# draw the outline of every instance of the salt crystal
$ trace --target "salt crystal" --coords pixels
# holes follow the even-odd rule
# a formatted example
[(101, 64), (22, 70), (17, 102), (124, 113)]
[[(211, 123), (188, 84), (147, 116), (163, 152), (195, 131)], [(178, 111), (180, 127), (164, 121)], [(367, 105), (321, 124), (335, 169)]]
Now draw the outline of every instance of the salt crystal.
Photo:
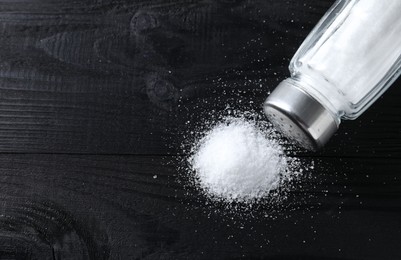
[(217, 125), (211, 130), (201, 139), (196, 147), (194, 152), (189, 161), (194, 172), (200, 187), (211, 196), (217, 198), (230, 202), (236, 201), (241, 202), (248, 202), (257, 200), (266, 196), (271, 191), (278, 188), (285, 178), (287, 178), (289, 173), (288, 169), (291, 159), (285, 155), (281, 146), (274, 138), (270, 138), (268, 132), (260, 129), (253, 121), (237, 118)]

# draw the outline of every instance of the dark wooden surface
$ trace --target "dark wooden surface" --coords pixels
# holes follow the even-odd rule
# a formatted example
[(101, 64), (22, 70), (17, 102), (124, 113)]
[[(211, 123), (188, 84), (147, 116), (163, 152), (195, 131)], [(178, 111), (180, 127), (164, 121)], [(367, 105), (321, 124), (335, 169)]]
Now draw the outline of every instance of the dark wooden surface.
[(186, 187), (180, 162), (185, 156), (180, 146), (202, 120), (213, 120), (213, 116), (228, 105), (234, 108), (246, 107), (259, 111), (262, 102), (279, 81), (288, 76), (287, 65), (298, 46), (333, 1), (218, 0), (88, 0), (78, 1), (56, 0), (0, 0), (0, 259), (237, 259), (245, 257), (273, 259), (401, 259), (401, 84), (400, 80), (360, 118), (352, 122), (344, 122), (341, 129), (324, 150), (316, 154), (298, 153), (299, 157), (307, 163), (314, 160), (315, 168), (307, 171), (288, 193), (288, 199), (276, 206), (260, 205), (241, 214), (226, 211), (221, 205), (211, 205), (196, 191)]

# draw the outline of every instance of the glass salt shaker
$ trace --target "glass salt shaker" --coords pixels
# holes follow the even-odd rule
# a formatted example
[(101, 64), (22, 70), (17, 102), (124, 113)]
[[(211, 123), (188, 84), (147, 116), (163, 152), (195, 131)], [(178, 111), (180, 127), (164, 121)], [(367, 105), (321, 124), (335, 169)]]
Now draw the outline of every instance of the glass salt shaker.
[(401, 73), (401, 0), (337, 0), (304, 41), (292, 59), (289, 66), (291, 77), (280, 83), (267, 99), (264, 105), (264, 112), (272, 123), (286, 136), (295, 141), (303, 147), (310, 150), (316, 150), (324, 146), (330, 138), (337, 130), (342, 119), (355, 119), (374, 103), (397, 78)]

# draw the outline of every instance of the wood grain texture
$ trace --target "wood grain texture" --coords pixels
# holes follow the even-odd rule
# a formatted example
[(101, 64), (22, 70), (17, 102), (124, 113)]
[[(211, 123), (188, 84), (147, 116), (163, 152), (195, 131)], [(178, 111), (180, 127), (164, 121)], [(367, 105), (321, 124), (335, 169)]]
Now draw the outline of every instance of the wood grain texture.
[[(217, 103), (212, 101), (225, 92), (231, 93), (250, 88), (241, 84), (246, 77), (268, 80), (273, 84), (254, 87), (260, 96), (254, 104), (258, 104), (276, 84), (277, 73), (287, 74), (285, 67), (298, 44), (332, 1), (314, 5), (291, 1), (283, 5), (280, 1), (84, 1), (71, 3), (63, 1), (36, 1), (0, 2), (0, 91), (0, 135), (1, 143), (0, 152), (30, 152), (156, 154), (175, 153), (179, 151), (168, 146), (168, 139), (174, 138), (194, 109), (201, 110), (205, 99), (210, 100), (208, 111), (220, 110), (225, 97)], [(212, 82), (218, 79), (227, 81), (226, 87)], [(296, 22), (290, 28), (288, 12)]]
[(184, 189), (183, 184), (177, 181), (184, 172), (177, 171), (178, 158), (172, 157), (139, 156), (0, 155), (0, 195), (2, 199), (0, 219), (0, 253), (10, 256), (24, 256), (28, 259), (203, 259), (238, 258), (242, 256), (265, 257), (277, 259), (396, 259), (400, 257), (398, 242), (401, 238), (401, 223), (398, 218), (401, 211), (401, 179), (394, 176), (393, 172), (401, 169), (400, 160), (391, 160), (384, 162), (380, 159), (333, 159), (316, 162), (314, 170), (298, 180), (279, 210), (273, 211), (266, 206), (257, 207), (242, 215), (229, 213), (217, 205), (206, 205), (206, 200), (193, 189)]
[(323, 151), (314, 154), (303, 152), (296, 153), (304, 162), (315, 161), (315, 169), (306, 170), (303, 177), (293, 183), (283, 203), (265, 203), (236, 215), (219, 204), (212, 204), (186, 182), (187, 173), (179, 162), (186, 156), (180, 146), (206, 121), (212, 121), (229, 106), (234, 109), (261, 111), (261, 104), (277, 83), (288, 76), (288, 62), (306, 35), (333, 2), (328, 0), (299, 1), (259, 0), (104, 0), (68, 1), (64, 0), (0, 0), (0, 259), (238, 259), (242, 258), (289, 259), (399, 259), (401, 201), (401, 115), (401, 80), (396, 81), (393, 87), (357, 120), (343, 123), (342, 128)]

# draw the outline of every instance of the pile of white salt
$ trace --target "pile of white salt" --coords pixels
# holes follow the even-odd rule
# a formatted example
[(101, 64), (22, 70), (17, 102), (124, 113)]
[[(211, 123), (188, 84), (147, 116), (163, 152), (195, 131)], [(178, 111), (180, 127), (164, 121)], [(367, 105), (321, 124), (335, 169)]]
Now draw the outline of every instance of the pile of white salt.
[(230, 202), (251, 202), (262, 198), (266, 196), (273, 190), (277, 189), (283, 181), (289, 177), (290, 173), (289, 166), (293, 164), (292, 159), (286, 156), (282, 147), (274, 137), (270, 136), (271, 132), (266, 129), (261, 129), (252, 121), (241, 118), (234, 118), (226, 121), (217, 125), (207, 133), (195, 146), (193, 154), (189, 160), (199, 186), (211, 197), (220, 199)]

